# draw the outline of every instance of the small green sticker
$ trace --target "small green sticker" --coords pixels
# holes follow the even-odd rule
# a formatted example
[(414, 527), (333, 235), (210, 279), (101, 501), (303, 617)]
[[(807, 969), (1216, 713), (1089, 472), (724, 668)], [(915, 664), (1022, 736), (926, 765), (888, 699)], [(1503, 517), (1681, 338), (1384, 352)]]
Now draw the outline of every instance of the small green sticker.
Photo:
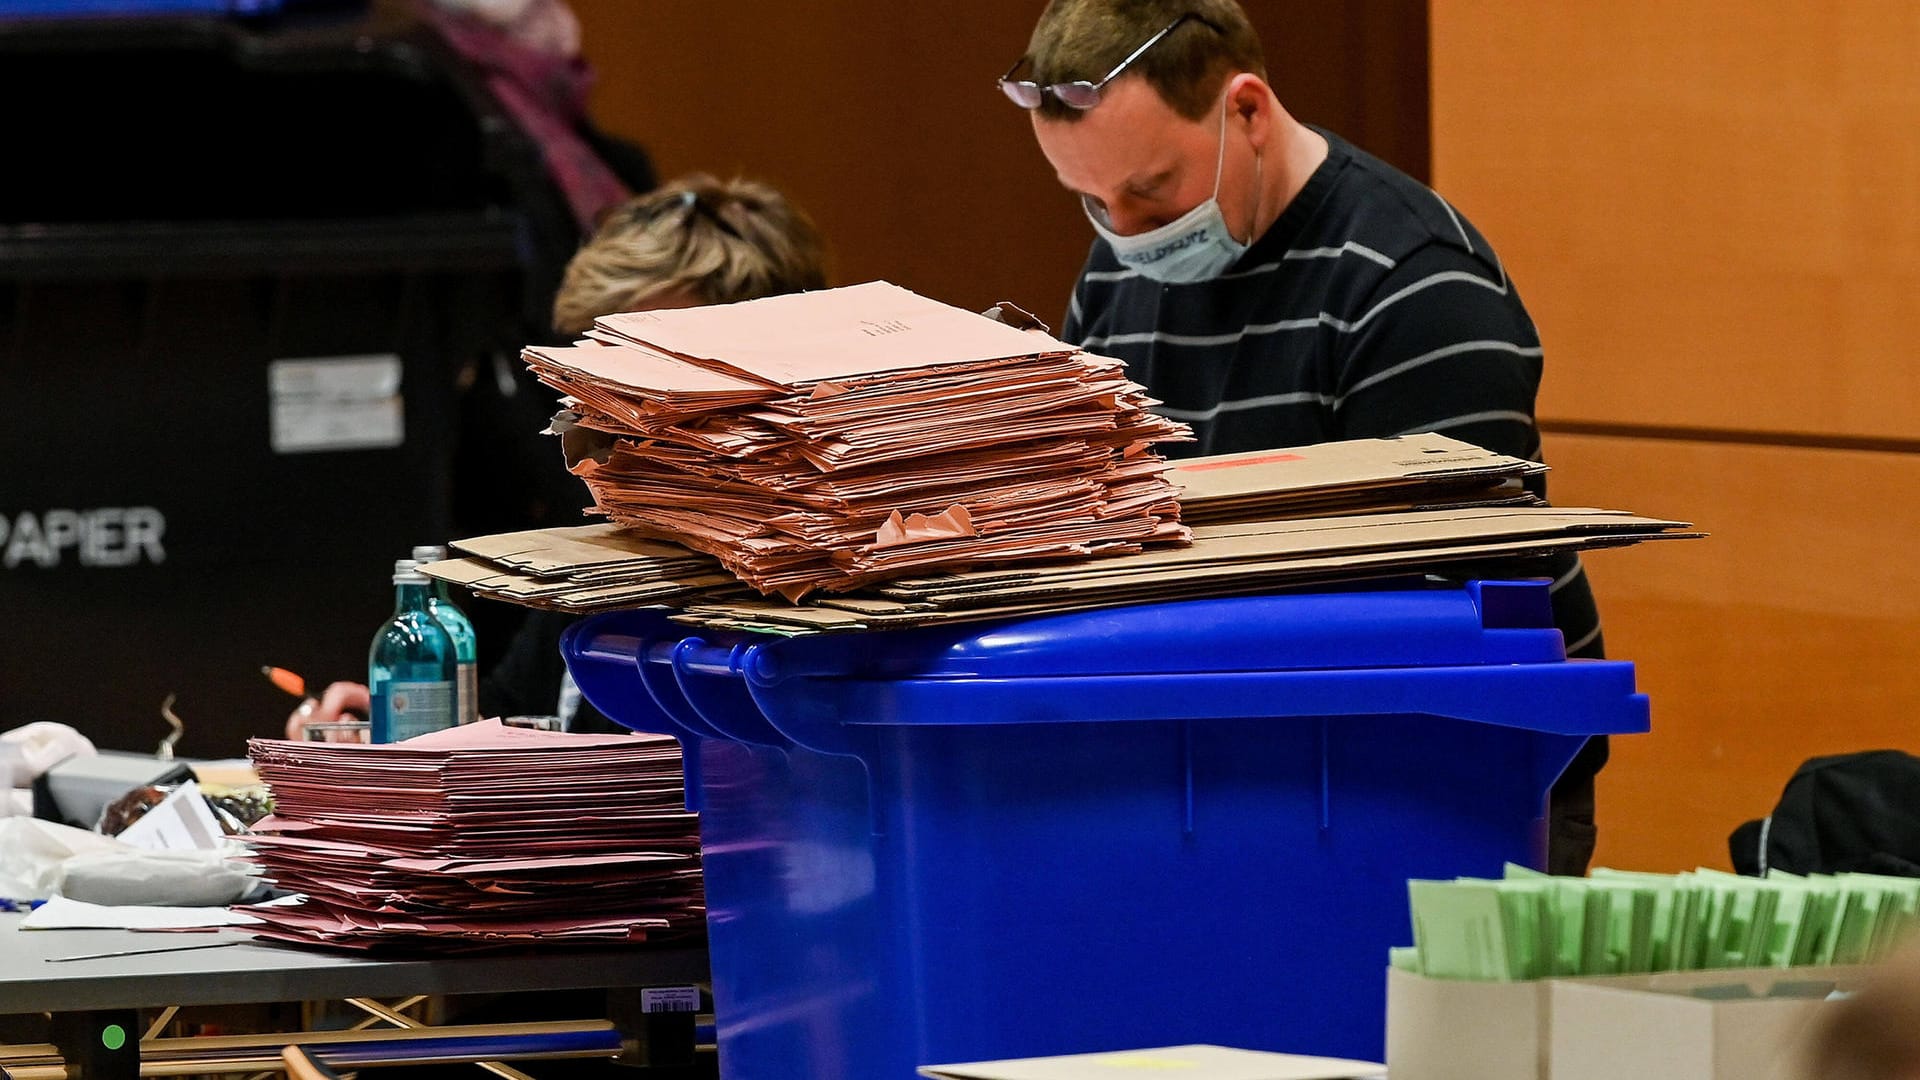
[(126, 1032), (120, 1025), (110, 1024), (101, 1030), (101, 1039), (103, 1044), (107, 1049), (116, 1051), (120, 1049), (126, 1044), (127, 1038)]

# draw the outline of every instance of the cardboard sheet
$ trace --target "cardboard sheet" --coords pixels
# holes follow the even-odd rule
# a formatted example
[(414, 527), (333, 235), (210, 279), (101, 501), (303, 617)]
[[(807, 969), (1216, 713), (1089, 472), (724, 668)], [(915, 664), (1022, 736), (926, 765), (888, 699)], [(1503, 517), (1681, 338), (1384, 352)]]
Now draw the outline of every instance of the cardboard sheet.
[[(1009, 478), (1000, 451), (962, 452), (910, 464), (811, 474), (777, 462), (752, 461), (728, 472), (652, 446), (643, 452), (614, 446), (594, 475), (636, 475), (645, 489), (601, 494), (645, 524), (531, 532), (456, 542), (469, 557), (428, 565), (427, 572), (515, 603), (578, 612), (654, 604), (679, 608), (678, 620), (703, 627), (795, 634), (908, 627), (1177, 599), (1240, 595), (1435, 572), (1528, 576), (1537, 572), (1514, 560), (1700, 535), (1683, 522), (1602, 509), (1542, 506), (1519, 485), (1546, 467), (1432, 434), (1168, 462), (1084, 444), (1015, 443), (1028, 471)], [(798, 602), (752, 595), (735, 575), (750, 561), (755, 586), (804, 590), (830, 565), (840, 584)], [(1177, 482), (1180, 517), (1200, 524), (1177, 524), (1164, 498)], [(1102, 469), (1103, 484), (1083, 474), (1090, 464)], [(840, 390), (820, 400), (836, 400), (866, 391)]]

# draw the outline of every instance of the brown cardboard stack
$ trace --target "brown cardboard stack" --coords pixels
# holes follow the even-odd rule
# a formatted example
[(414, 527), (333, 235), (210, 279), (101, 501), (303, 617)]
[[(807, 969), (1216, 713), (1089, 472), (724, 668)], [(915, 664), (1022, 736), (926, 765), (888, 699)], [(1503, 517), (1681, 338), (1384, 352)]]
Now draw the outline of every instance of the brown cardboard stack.
[(457, 541), (454, 546), (462, 556), (432, 564), (434, 577), (464, 586), (478, 595), (524, 606), (566, 612), (580, 612), (681, 602), (696, 597), (741, 591), (738, 580), (714, 558), (673, 543), (649, 540), (629, 528), (611, 523), (500, 534)]
[(1436, 435), (1329, 443), (1258, 454), (1188, 459), (1165, 474), (1179, 489), (1183, 513), (1211, 521), (1193, 528), (1191, 545), (1088, 558), (979, 565), (937, 573), (901, 574), (851, 592), (822, 594), (798, 604), (749, 595), (713, 562), (671, 562), (674, 545), (649, 542), (608, 527), (543, 531), (454, 541), (464, 558), (428, 565), (426, 572), (511, 602), (580, 612), (660, 602), (683, 608), (682, 620), (704, 626), (792, 633), (874, 629), (984, 619), (1158, 600), (1236, 595), (1446, 569), (1489, 560), (1698, 536), (1681, 523), (1610, 510), (1540, 506), (1518, 485), (1546, 467)]
[(853, 595), (824, 597), (805, 605), (786, 605), (757, 598), (688, 600), (679, 621), (701, 626), (781, 632), (866, 630), (1018, 616), (1153, 601), (1253, 594), (1288, 588), (1444, 570), (1448, 565), (1691, 537), (1682, 522), (1644, 518), (1618, 511), (1574, 508), (1521, 507), (1363, 515), (1197, 527), (1191, 547), (1121, 556), (1095, 563), (977, 570), (898, 580)]
[(878, 283), (708, 307), (612, 315), (597, 321), (592, 344), (524, 352), (536, 376), (570, 398), (560, 421), (571, 469), (586, 480), (600, 512), (641, 532), (710, 554), (747, 585), (792, 599), (937, 567), (1123, 553), (1185, 542), (1176, 496), (1153, 444), (1187, 437), (1185, 426), (1159, 417), (1118, 361), (1094, 356), (1049, 337)]
[(1544, 464), (1494, 453), (1474, 445), (1431, 433), (1396, 438), (1340, 441), (1304, 447), (1197, 458), (1178, 462), (1167, 476), (1181, 489), (1181, 520), (1192, 525), (1470, 507), (1535, 505), (1538, 501), (1521, 486), (1524, 479), (1547, 472)]

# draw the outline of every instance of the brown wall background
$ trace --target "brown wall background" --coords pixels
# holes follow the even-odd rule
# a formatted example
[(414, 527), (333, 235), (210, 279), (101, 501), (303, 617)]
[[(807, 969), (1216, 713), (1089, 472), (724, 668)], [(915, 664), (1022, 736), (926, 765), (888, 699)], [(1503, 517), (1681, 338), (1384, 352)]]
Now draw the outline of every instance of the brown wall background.
[[(1495, 241), (1540, 325), (1549, 359), (1541, 407), (1556, 500), (1689, 518), (1715, 533), (1709, 541), (1600, 554), (1590, 560), (1612, 654), (1635, 660), (1654, 703), (1654, 733), (1620, 741), (1601, 783), (1602, 862), (1651, 870), (1726, 864), (1725, 834), (1769, 809), (1795, 764), (1812, 755), (1878, 746), (1918, 749), (1920, 573), (1903, 549), (1920, 516), (1920, 381), (1907, 338), (1920, 313), (1920, 7), (1903, 0), (1790, 0), (1733, 10), (1719, 0), (1677, 0), (1657, 5), (1514, 4), (1492, 0), (1382, 0), (1338, 4), (1248, 0), (1283, 100), (1301, 118), (1333, 128), (1439, 187)], [(886, 278), (946, 301), (977, 307), (1008, 298), (1056, 320), (1091, 234), (992, 80), (1023, 50), (1039, 0), (910, 5), (880, 0), (722, 5), (680, 0), (573, 0), (600, 81), (591, 105), (602, 126), (648, 145), (664, 176), (691, 170), (758, 175), (782, 187), (817, 218), (834, 250), (836, 282)]]
[(1434, 183), (1493, 239), (1540, 326), (1548, 361), (1541, 410), (1556, 502), (1610, 506), (1698, 521), (1710, 540), (1596, 555), (1590, 561), (1610, 654), (1635, 660), (1653, 703), (1653, 733), (1615, 741), (1614, 761), (1600, 779), (1601, 864), (1658, 870), (1727, 865), (1726, 835), (1741, 821), (1767, 814), (1794, 768), (1806, 757), (1886, 746), (1920, 752), (1920, 574), (1907, 550), (1920, 516), (1920, 367), (1912, 363), (1920, 303), (1920, 9), (1908, 0), (1789, 0), (1738, 6), (1707, 0), (1632, 5), (1433, 0), (1431, 20)]
[[(732, 4), (671, 0), (572, 0), (582, 22), (585, 52), (600, 76), (590, 107), (599, 125), (648, 146), (663, 177), (694, 170), (758, 176), (779, 186), (813, 215), (829, 240), (836, 284), (884, 278), (944, 301), (978, 308), (1006, 298), (1057, 324), (1092, 235), (1073, 200), (1060, 188), (1032, 140), (1027, 119), (992, 83), (1021, 54), (1042, 5), (1038, 0), (968, 0), (964, 3), (902, 3), (897, 0)], [(1426, 174), (1426, 16), (1424, 0), (1382, 0), (1337, 4), (1289, 0), (1251, 0), (1244, 5), (1263, 34), (1277, 91), (1299, 117), (1334, 129), (1418, 175)]]

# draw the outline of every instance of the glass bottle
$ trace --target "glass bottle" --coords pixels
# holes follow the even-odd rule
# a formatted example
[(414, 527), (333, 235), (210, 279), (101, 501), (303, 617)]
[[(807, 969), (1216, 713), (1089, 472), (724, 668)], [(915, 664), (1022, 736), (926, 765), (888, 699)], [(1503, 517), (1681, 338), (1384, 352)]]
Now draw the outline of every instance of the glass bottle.
[[(456, 686), (456, 713), (460, 724), (472, 723), (478, 719), (477, 638), (472, 622), (451, 599), (447, 582), (433, 578), (427, 608), (447, 631), (453, 640), (457, 661)], [(447, 547), (438, 545), (421, 545), (412, 548), (412, 558), (419, 563), (438, 561), (447, 558)]]
[(396, 596), (394, 613), (374, 637), (369, 653), (369, 687), (371, 702), (371, 734), (373, 743), (396, 742), (457, 724), (456, 697), (457, 656), (452, 637), (428, 609), (431, 588), (430, 579), (419, 571), (415, 559), (397, 560), (392, 578)]

